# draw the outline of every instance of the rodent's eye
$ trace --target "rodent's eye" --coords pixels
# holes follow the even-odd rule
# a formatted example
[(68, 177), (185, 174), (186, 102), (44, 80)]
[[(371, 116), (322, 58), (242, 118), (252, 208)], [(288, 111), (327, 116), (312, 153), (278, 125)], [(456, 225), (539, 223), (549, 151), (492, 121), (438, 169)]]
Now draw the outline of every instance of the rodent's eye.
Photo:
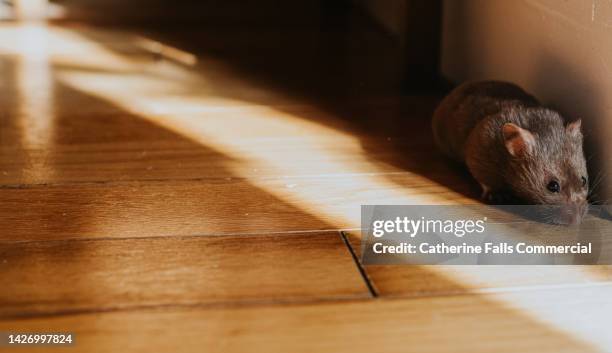
[(586, 177), (582, 177), (581, 180), (582, 178), (582, 186), (585, 187), (586, 187), (587, 183), (588, 182)]
[(547, 188), (550, 192), (555, 193), (561, 192), (560, 191), (560, 186), (558, 182), (554, 180), (548, 183)]

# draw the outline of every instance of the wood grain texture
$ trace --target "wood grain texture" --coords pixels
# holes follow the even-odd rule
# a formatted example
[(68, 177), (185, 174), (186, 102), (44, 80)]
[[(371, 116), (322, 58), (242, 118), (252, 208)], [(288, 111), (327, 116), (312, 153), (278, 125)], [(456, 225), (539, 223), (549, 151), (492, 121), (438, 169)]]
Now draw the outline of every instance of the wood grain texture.
[[(609, 267), (570, 268), (401, 266), (366, 267), (366, 272), (381, 297), (373, 299), (344, 242), (334, 230), (360, 227), (360, 204), (474, 204), (478, 188), (463, 169), (452, 165), (433, 149), (428, 120), (439, 95), (398, 96), (388, 85), (401, 80), (390, 64), (399, 57), (372, 44), (375, 34), (348, 36), (340, 30), (321, 33), (304, 28), (287, 33), (275, 30), (171, 30), (167, 37), (151, 31), (144, 35), (161, 41), (148, 47), (142, 45), (142, 32), (90, 29), (79, 26), (52, 27), (9, 24), (0, 26), (0, 253), (0, 331), (74, 331), (77, 336), (74, 351), (99, 352), (203, 351), (212, 352), (449, 352), (561, 352), (609, 351), (610, 273)], [(196, 55), (199, 62), (189, 64), (158, 52), (169, 45)], [(373, 62), (378, 57), (391, 59)]]
[(165, 182), (161, 181), (65, 185), (18, 188), (0, 188), (0, 218), (5, 231), (0, 233), (0, 240), (45, 240), (73, 238), (235, 234), (355, 228), (360, 226), (360, 205), (390, 202), (400, 203), (425, 198), (433, 203), (437, 201), (458, 202), (465, 198), (461, 195), (450, 193), (447, 188), (430, 184), (412, 175), (384, 175), (377, 184), (369, 184), (372, 176), (281, 178), (248, 180), (231, 178)]
[[(362, 150), (353, 143), (334, 142), (334, 137), (323, 138), (319, 136), (316, 141), (306, 138), (272, 137), (259, 140), (241, 141), (239, 147), (252, 154), (256, 153), (262, 158), (231, 158), (214, 149), (184, 140), (130, 141), (80, 143), (54, 146), (50, 148), (32, 147), (25, 149), (18, 147), (0, 147), (0, 185), (23, 185), (59, 183), (129, 181), (148, 180), (183, 180), (187, 179), (240, 177), (251, 178), (266, 177), (363, 174), (372, 173), (395, 173), (410, 172), (437, 177), (439, 183), (446, 181), (470, 191), (473, 187), (471, 180), (459, 174), (440, 157), (432, 160), (424, 151), (430, 147), (403, 139), (394, 141), (391, 150), (384, 147), (392, 145), (384, 138), (364, 138), (369, 150), (365, 159)], [(282, 167), (273, 167), (265, 161), (282, 161)], [(405, 166), (408, 170), (395, 168), (395, 162)], [(407, 155), (400, 150), (412, 150), (415, 155)], [(239, 164), (248, 165), (248, 168), (236, 168)]]
[(369, 293), (348, 250), (337, 232), (321, 234), (301, 234), (274, 236), (147, 238), (113, 240), (0, 243), (0, 277), (3, 283), (0, 293), (0, 318), (46, 314), (125, 309), (140, 307), (178, 305), (199, 305), (326, 300), (369, 297)]
[[(164, 351), (170, 350), (220, 352), (226, 353), (251, 351), (270, 352), (407, 352), (493, 352), (602, 352), (612, 343), (605, 324), (612, 312), (609, 300), (612, 288), (606, 287), (516, 292), (495, 298), (479, 295), (438, 297), (403, 300), (380, 300), (337, 303), (212, 309), (165, 310), (105, 313), (0, 321), (0, 329), (41, 331), (50, 330), (76, 332), (77, 347), (87, 352), (109, 352), (121, 349), (133, 352)], [(533, 317), (529, 311), (530, 307), (547, 318), (540, 320)]]
[[(108, 104), (92, 97), (83, 103), (78, 102), (83, 93), (77, 90), (59, 91), (59, 97), (74, 96), (75, 103), (67, 98), (67, 103), (52, 108), (56, 110), (68, 109), (67, 105), (83, 105), (85, 112), (60, 113), (52, 119), (52, 131), (40, 132), (24, 129), (23, 125), (40, 119), (10, 112), (0, 117), (4, 125), (0, 150), (0, 184), (9, 185), (136, 180), (164, 180), (206, 178), (319, 175), (324, 174), (389, 173), (409, 172), (427, 176), (435, 183), (455, 184), (462, 189), (474, 188), (470, 179), (449, 164), (441, 154), (435, 152), (430, 134), (402, 134), (383, 121), (376, 126), (366, 122), (382, 110), (395, 120), (399, 120), (409, 108), (418, 104), (412, 98), (384, 103), (348, 103), (342, 113), (332, 114), (310, 105), (302, 105), (273, 108), (257, 106), (232, 106), (217, 108), (204, 104), (202, 108), (213, 110), (205, 113), (181, 112), (180, 107), (171, 109), (177, 111), (160, 115), (130, 113), (125, 111), (105, 112), (103, 107)], [(421, 112), (415, 115), (416, 124), (406, 131), (428, 130), (428, 114)], [(358, 127), (347, 124), (352, 120)]]
[[(331, 100), (324, 95), (309, 99), (278, 93), (274, 82), (260, 82), (203, 51), (196, 66), (188, 67), (158, 58), (142, 46), (143, 37), (131, 31), (103, 31), (82, 26), (68, 27), (51, 27), (32, 32), (48, 42), (43, 59), (13, 44), (32, 29), (4, 25), (0, 34), (0, 71), (7, 84), (0, 86), (0, 139), (0, 184), (16, 185), (102, 181), (180, 179), (223, 177), (296, 176), (302, 175), (411, 172), (429, 176), (433, 183), (457, 184), (461, 189), (474, 187), (465, 179), (457, 178), (444, 159), (433, 151), (428, 120), (439, 97), (434, 94), (407, 97), (395, 94), (336, 97)], [(273, 44), (277, 44), (278, 33), (225, 32), (223, 40), (204, 31), (195, 34), (220, 45), (245, 51), (244, 45), (235, 43), (246, 35), (254, 38), (274, 34)]]

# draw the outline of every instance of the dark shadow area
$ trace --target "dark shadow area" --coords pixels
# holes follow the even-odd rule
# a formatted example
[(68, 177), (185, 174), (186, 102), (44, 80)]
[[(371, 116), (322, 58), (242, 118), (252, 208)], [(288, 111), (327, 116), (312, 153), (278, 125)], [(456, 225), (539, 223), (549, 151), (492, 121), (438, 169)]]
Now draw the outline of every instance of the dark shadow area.
[[(430, 125), (430, 117), (437, 103), (449, 87), (434, 82), (439, 82), (439, 77), (431, 77), (429, 82), (424, 82), (422, 77), (415, 78), (414, 84), (405, 84), (411, 78), (405, 76), (405, 46), (384, 32), (365, 14), (354, 6), (337, 7), (333, 7), (323, 7), (322, 13), (311, 17), (309, 22), (300, 18), (301, 26), (220, 26), (204, 22), (198, 26), (191, 23), (151, 27), (129, 27), (130, 31), (207, 59), (217, 60), (231, 67), (238, 77), (260, 87), (286, 95), (330, 113), (343, 122), (341, 127), (331, 125), (359, 138), (366, 156), (376, 162), (385, 162), (399, 169), (419, 174), (466, 196), (474, 198), (479, 197), (479, 189), (465, 168), (450, 163), (434, 146)], [(249, 101), (254, 104), (267, 104), (252, 97), (241, 97), (219, 86), (218, 95)], [(79, 32), (94, 41), (100, 41), (99, 35), (92, 31)], [(388, 151), (393, 151), (387, 159), (380, 156), (381, 145)], [(307, 118), (326, 125), (331, 122), (315, 117)], [(101, 42), (109, 49), (117, 51), (113, 44)], [(291, 107), (274, 107), (292, 113)], [(404, 89), (411, 85), (410, 94)]]
[(609, 143), (601, 133), (606, 130), (603, 126), (606, 106), (605, 105), (606, 97), (603, 97), (597, 88), (596, 84), (580, 74), (578, 68), (549, 52), (542, 49), (536, 59), (537, 63), (533, 79), (537, 88), (542, 87), (544, 92), (551, 90), (550, 77), (563, 76), (563, 83), (553, 87), (555, 97), (573, 97), (563, 101), (549, 102), (543, 102), (559, 112), (570, 121), (581, 118), (584, 138), (584, 149), (587, 161), (590, 185), (590, 202), (598, 204), (610, 204), (606, 197), (606, 180), (609, 176), (605, 172), (605, 162), (610, 152)]
[[(227, 166), (238, 161), (103, 100), (62, 84), (56, 77), (56, 68), (51, 64), (51, 86), (41, 88), (50, 92), (50, 116), (32, 116), (15, 105), (3, 104), (1, 118), (0, 170), (11, 171), (12, 184), (0, 186), (0, 217), (2, 224), (0, 235), (0, 277), (3, 281), (0, 297), (0, 322), (26, 318), (171, 306), (179, 307), (232, 305), (265, 302), (287, 302), (321, 300), (326, 301), (368, 297), (365, 285), (358, 291), (361, 278), (340, 235), (327, 222), (288, 203), (235, 175)], [(0, 70), (6, 73), (0, 95), (15, 103), (29, 100), (24, 95), (38, 93), (21, 91), (19, 58), (0, 57)], [(329, 282), (321, 289), (308, 282), (331, 277), (337, 270), (334, 260), (337, 255), (344, 256), (345, 273), (355, 272), (352, 282), (339, 285)], [(33, 128), (26, 123), (32, 119), (51, 119), (47, 133), (32, 140), (26, 137)], [(323, 252), (329, 265), (308, 272), (311, 266), (318, 267), (310, 258)], [(294, 252), (314, 252), (302, 260), (285, 255)], [(272, 285), (281, 282), (287, 290), (276, 293)], [(71, 175), (90, 175), (90, 182), (86, 179), (70, 180)], [(327, 231), (299, 234), (298, 230), (328, 229)], [(212, 171), (219, 177), (196, 178)], [(294, 271), (313, 276), (305, 281)], [(319, 277), (322, 269), (330, 270), (328, 276)], [(278, 267), (282, 255), (286, 263)]]
[[(290, 227), (332, 227), (328, 222), (293, 205), (234, 175), (227, 165), (236, 161), (202, 143), (195, 142), (110, 103), (64, 85), (54, 77), (51, 86), (42, 89), (53, 91), (51, 116), (37, 117), (51, 119), (49, 139), (33, 145), (20, 135), (29, 127), (19, 127), (25, 116), (9, 107), (3, 118), (2, 144), (20, 152), (3, 155), (1, 159), (9, 166), (28, 164), (34, 150), (49, 149), (44, 157), (55, 175), (65, 174), (76, 165), (78, 173), (91, 175), (98, 182), (52, 185), (28, 185), (27, 175), (19, 186), (1, 188), (2, 237), (0, 247), (0, 277), (7, 279), (0, 295), (0, 324), (31, 331), (37, 320), (46, 321), (45, 316), (61, 315), (52, 324), (77, 318), (77, 322), (63, 322), (62, 330), (72, 329), (84, 337), (105, 329), (97, 315), (94, 327), (88, 328), (88, 313), (106, 311), (136, 311), (144, 306), (163, 307), (169, 311), (177, 307), (202, 308), (202, 302), (183, 294), (208, 290), (204, 287), (190, 287), (201, 273), (182, 274), (181, 281), (176, 282), (183, 258), (175, 253), (171, 254), (178, 263), (166, 262), (163, 250), (172, 249), (167, 242), (181, 242), (190, 236), (255, 232), (285, 225), (284, 231), (295, 231)], [(259, 59), (260, 65), (253, 67), (231, 55), (218, 57), (234, 66), (246, 75), (252, 70), (279, 90), (294, 92), (308, 103), (322, 107), (351, 122), (347, 131), (366, 136), (362, 141), (391, 138), (393, 148), (414, 150), (406, 155), (406, 160), (388, 160), (403, 169), (420, 172), (429, 177), (430, 168), (439, 168), (439, 180), (469, 194), (469, 182), (457, 177), (437, 155), (432, 153), (427, 119), (437, 96), (411, 98), (390, 95), (374, 96), (384, 90), (361, 95), (336, 94), (334, 90), (327, 91), (325, 81), (310, 81), (307, 74), (285, 81), (297, 85), (284, 87), (282, 77), (267, 60)], [(474, 296), (465, 301), (482, 311), (483, 319), (493, 312), (520, 332), (519, 340), (536, 335), (549, 338), (555, 344), (581, 351), (593, 350), (591, 345), (534, 319), (528, 314), (506, 304), (481, 296)], [(166, 143), (188, 150), (194, 160), (207, 161), (200, 168), (208, 168), (226, 177), (178, 181), (184, 171), (177, 166), (184, 156), (162, 162), (158, 159), (147, 160), (147, 154), (152, 153), (157, 143)], [(451, 292), (469, 292), (465, 285), (429, 270), (416, 268), (417, 276), (440, 282), (440, 288), (452, 288)], [(89, 267), (92, 258), (83, 255), (84, 250), (97, 254), (99, 261), (109, 261), (110, 265), (97, 273)], [(245, 271), (258, 266), (257, 257), (258, 244), (251, 243), (253, 262), (238, 262), (233, 265)], [(45, 273), (44, 281), (29, 281), (24, 269)], [(158, 250), (162, 256), (152, 260), (156, 267), (138, 267)], [(44, 263), (60, 265), (64, 271), (58, 274), (45, 267)], [(152, 282), (138, 282), (140, 271), (146, 271)], [(61, 162), (71, 153), (86, 153), (84, 158), (70, 157), (69, 163)], [(198, 256), (198, 248), (187, 243), (185, 251)], [(290, 66), (280, 72), (288, 74), (301, 72)], [(424, 306), (428, 318), (440, 314)], [(154, 297), (150, 291), (153, 281), (160, 297)], [(247, 301), (253, 298), (235, 297), (234, 304)], [(98, 241), (111, 243), (101, 252)], [(329, 82), (343, 92), (348, 86)], [(366, 151), (380, 145), (364, 143)], [(459, 316), (471, 318), (469, 308)], [(336, 98), (344, 102), (341, 108), (336, 107)], [(163, 173), (158, 170), (165, 162), (167, 170)], [(146, 161), (139, 165), (137, 153)], [(114, 276), (106, 288), (103, 281)], [(152, 237), (164, 238), (164, 241), (151, 241)], [(123, 286), (121, 280), (136, 281)], [(45, 330), (56, 329), (46, 322)], [(286, 254), (272, 253), (272, 259)], [(435, 320), (430, 322), (432, 329), (437, 328)], [(124, 174), (130, 182), (120, 182)], [(342, 69), (344, 65), (334, 64), (335, 69)], [(449, 312), (447, 318), (455, 317), (455, 312)], [(286, 57), (273, 63), (281, 65)], [(336, 70), (329, 69), (326, 73), (332, 75)], [(83, 315), (66, 315), (78, 311)], [(248, 50), (249, 57), (258, 53)], [(427, 162), (432, 159), (440, 160), (433, 164)], [(447, 178), (458, 181), (454, 186)], [(9, 71), (14, 63), (6, 63)], [(313, 256), (308, 263), (319, 260)], [(15, 87), (5, 87), (9, 93)], [(156, 168), (147, 169), (154, 162)], [(388, 98), (396, 103), (385, 103)], [(79, 148), (70, 152), (70, 146)], [(15, 101), (23, 98), (16, 94)]]
[[(299, 214), (301, 225), (324, 226), (326, 222), (320, 221), (253, 185), (227, 168), (229, 164), (238, 162), (215, 150), (162, 127), (105, 101), (69, 87), (54, 79), (52, 84), (54, 115), (48, 145), (26, 142), (22, 136), (27, 127), (20, 127), (24, 114), (8, 113), (4, 116), (3, 134), (18, 136), (14, 141), (2, 140), (12, 149), (2, 153), (0, 170), (15, 170), (21, 167), (26, 171), (33, 167), (48, 168), (48, 171), (38, 170), (46, 180), (30, 180), (27, 175), (10, 183), (17, 186), (3, 190), (5, 210), (25, 209), (18, 217), (6, 219), (5, 225), (12, 231), (3, 237), (24, 240), (89, 237), (107, 237), (100, 225), (107, 224), (125, 236), (149, 236), (171, 234), (185, 235), (257, 232), (264, 224), (274, 225), (284, 218), (288, 220)], [(223, 193), (250, 196), (240, 201), (214, 196)], [(87, 181), (94, 182), (71, 186), (73, 194), (66, 194), (62, 184)], [(172, 216), (166, 209), (174, 203), (163, 197), (165, 192), (176, 197)], [(91, 178), (71, 180), (69, 176), (88, 174)], [(230, 213), (250, 216), (237, 217), (228, 223), (226, 219)], [(115, 188), (104, 187), (106, 182), (122, 182)], [(177, 181), (175, 186), (168, 187), (162, 182), (169, 179)], [(303, 230), (298, 223), (292, 229), (276, 229), (287, 231)], [(18, 187), (29, 184), (42, 184), (40, 188)], [(37, 154), (42, 149), (46, 149), (42, 161)], [(175, 221), (169, 222), (165, 216), (171, 216)], [(39, 161), (32, 166), (32, 160)]]

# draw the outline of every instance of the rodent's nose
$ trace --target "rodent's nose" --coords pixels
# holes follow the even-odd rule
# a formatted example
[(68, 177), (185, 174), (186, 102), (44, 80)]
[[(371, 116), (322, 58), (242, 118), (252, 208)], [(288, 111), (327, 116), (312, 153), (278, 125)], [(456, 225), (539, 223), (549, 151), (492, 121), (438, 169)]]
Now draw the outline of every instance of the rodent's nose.
[(573, 202), (563, 206), (560, 211), (560, 217), (563, 223), (569, 225), (579, 225), (586, 214), (588, 210), (588, 203), (585, 201), (581, 202)]

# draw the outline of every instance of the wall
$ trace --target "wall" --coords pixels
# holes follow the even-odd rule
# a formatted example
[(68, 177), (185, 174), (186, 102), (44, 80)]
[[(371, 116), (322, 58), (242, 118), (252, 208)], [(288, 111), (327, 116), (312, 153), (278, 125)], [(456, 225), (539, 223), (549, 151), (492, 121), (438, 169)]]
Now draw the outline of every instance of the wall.
[(403, 74), (404, 88), (411, 91), (422, 92), (428, 89), (437, 90), (440, 84), (439, 77), (439, 63), (441, 0), (353, 0), (353, 2), (373, 19), (396, 43), (400, 49)]
[(406, 18), (407, 0), (355, 0), (354, 2), (359, 6), (360, 6), (389, 34), (398, 39), (399, 42), (403, 42), (406, 28), (405, 24)]
[(612, 0), (580, 0), (513, 0), (444, 0), (441, 68), (442, 74), (457, 83), (465, 80), (490, 79), (500, 79), (516, 82), (533, 93), (545, 103), (571, 118), (583, 118), (587, 140), (587, 152), (592, 159), (589, 163), (591, 180), (604, 178), (595, 198), (601, 201), (610, 200), (612, 196), (612, 152), (610, 141), (612, 137)]

